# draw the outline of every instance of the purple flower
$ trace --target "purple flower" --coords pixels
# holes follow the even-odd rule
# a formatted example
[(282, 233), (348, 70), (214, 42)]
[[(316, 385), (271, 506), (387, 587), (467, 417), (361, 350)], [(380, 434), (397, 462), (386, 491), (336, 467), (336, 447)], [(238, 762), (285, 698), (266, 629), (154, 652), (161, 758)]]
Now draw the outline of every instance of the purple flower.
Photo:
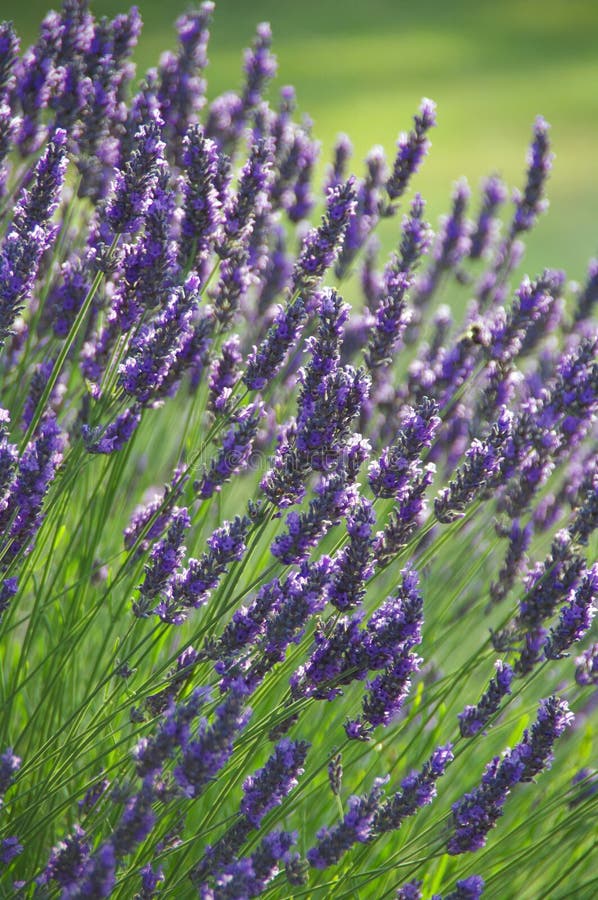
[(113, 234), (137, 231), (151, 202), (152, 195), (160, 170), (165, 166), (164, 155), (165, 145), (161, 136), (163, 123), (156, 114), (153, 120), (141, 126), (135, 137), (135, 144), (130, 157), (122, 168), (117, 171), (111, 196), (108, 201), (104, 213), (105, 221)]
[(522, 567), (525, 561), (525, 555), (530, 543), (532, 535), (532, 526), (530, 522), (525, 527), (521, 527), (519, 520), (515, 520), (506, 532), (499, 531), (499, 535), (509, 537), (509, 543), (504, 562), (499, 572), (497, 580), (490, 585), (490, 594), (492, 603), (499, 603), (506, 597)]
[(222, 345), (221, 354), (212, 364), (209, 377), (209, 385), (208, 408), (216, 414), (224, 411), (227, 407), (233, 388), (237, 382), (239, 367), (243, 358), (239, 349), (240, 345), (238, 336), (234, 335)]
[(243, 381), (249, 390), (262, 390), (275, 377), (283, 363), (288, 352), (298, 339), (302, 327), (307, 317), (304, 300), (298, 296), (291, 299), (285, 307), (279, 306), (276, 314), (266, 336), (259, 346), (254, 346), (248, 356), (246, 370), (243, 376)]
[(192, 125), (183, 139), (183, 217), (181, 223), (181, 238), (179, 244), (179, 264), (183, 267), (192, 268), (206, 258), (220, 219), (220, 202), (215, 185), (218, 164), (217, 149), (213, 141), (206, 139), (199, 125)]
[(515, 198), (516, 209), (511, 228), (511, 233), (514, 238), (518, 233), (526, 231), (533, 227), (538, 217), (547, 207), (547, 202), (543, 199), (545, 185), (552, 166), (553, 155), (550, 151), (548, 134), (550, 125), (539, 115), (535, 122), (533, 130), (533, 140), (528, 153), (528, 166), (527, 179), (523, 194), (517, 194)]
[(4, 795), (14, 780), (21, 764), (21, 759), (14, 754), (11, 748), (7, 748), (0, 757), (0, 806), (1, 804), (1, 799)]
[(434, 503), (436, 518), (443, 523), (451, 522), (463, 516), (467, 507), (484, 489), (497, 483), (505, 463), (505, 446), (509, 441), (512, 428), (512, 416), (504, 409), (493, 427), (490, 436), (485, 440), (474, 439), (466, 452), (466, 461), (457, 471), (454, 479), (450, 481), (448, 487), (442, 489)]
[(208, 888), (200, 893), (202, 897), (220, 898), (220, 900), (242, 900), (256, 897), (263, 893), (271, 879), (279, 872), (281, 863), (286, 863), (290, 857), (289, 850), (296, 840), (296, 835), (282, 831), (274, 831), (265, 836), (252, 855), (231, 863), (216, 874), (214, 891)]
[(292, 293), (308, 293), (316, 287), (325, 273), (335, 261), (340, 250), (350, 218), (355, 209), (356, 199), (353, 179), (349, 178), (344, 184), (330, 190), (327, 195), (326, 211), (319, 228), (311, 230), (304, 240), (293, 271), (292, 282)]
[(400, 134), (397, 144), (398, 149), (392, 172), (386, 184), (386, 189), (391, 200), (397, 200), (404, 194), (411, 178), (419, 169), (428, 151), (430, 143), (426, 133), (436, 125), (436, 107), (432, 100), (425, 98), (421, 102), (418, 115), (414, 115), (414, 129), (407, 134)]
[(422, 896), (421, 887), (423, 881), (417, 880), (413, 880), (402, 885), (397, 891), (395, 896), (395, 900), (421, 900)]
[(498, 229), (498, 221), (496, 215), (497, 209), (507, 200), (507, 190), (501, 179), (496, 175), (492, 175), (483, 182), (482, 189), (482, 201), (475, 227), (471, 235), (471, 243), (469, 253), (470, 259), (479, 259), (485, 257), (497, 237)]
[(373, 572), (372, 547), (373, 542), (371, 532), (376, 519), (372, 503), (361, 497), (357, 497), (353, 506), (347, 514), (347, 533), (349, 537), (348, 543), (334, 559), (334, 570), (330, 585), (328, 599), (338, 610), (346, 611), (358, 606), (365, 594), (365, 583)]
[(559, 659), (567, 655), (566, 651), (570, 648), (572, 644), (580, 640), (589, 629), (596, 612), (596, 602), (598, 598), (598, 563), (586, 571), (568, 601), (561, 609), (558, 623), (551, 630), (546, 642), (545, 653), (547, 659)]
[(232, 476), (246, 466), (249, 462), (260, 419), (263, 411), (263, 403), (252, 403), (236, 413), (231, 427), (227, 430), (222, 439), (222, 445), (217, 457), (213, 459), (201, 479), (194, 485), (200, 498), (207, 499), (220, 489)]
[(374, 369), (390, 363), (406, 328), (411, 319), (411, 312), (406, 303), (406, 295), (414, 282), (414, 271), (421, 257), (427, 250), (430, 240), (429, 227), (423, 219), (424, 203), (420, 195), (416, 194), (411, 206), (409, 215), (404, 217), (401, 244), (399, 254), (393, 257), (385, 270), (374, 322), (369, 338), (365, 358), (369, 368)]
[(583, 687), (598, 684), (598, 643), (594, 643), (575, 660), (576, 664), (575, 677), (577, 684)]
[(458, 716), (460, 732), (462, 737), (472, 737), (485, 728), (491, 717), (498, 711), (502, 698), (511, 692), (510, 688), (513, 674), (511, 667), (499, 660), (495, 664), (496, 676), (490, 680), (488, 687), (476, 706), (467, 705)]
[(438, 414), (438, 405), (426, 396), (416, 408), (407, 407), (396, 438), (391, 445), (383, 450), (380, 459), (371, 463), (368, 472), (368, 480), (373, 492), (376, 497), (388, 498), (393, 497), (400, 503), (406, 490), (421, 470), (415, 464), (424, 449), (431, 446), (435, 433), (442, 422)]
[(290, 512), (286, 520), (287, 531), (276, 537), (271, 547), (271, 553), (286, 565), (299, 562), (306, 558), (310, 551), (330, 528), (339, 522), (341, 518), (355, 502), (357, 495), (356, 485), (347, 484), (346, 474), (342, 469), (338, 472), (322, 478), (316, 489), (317, 496), (310, 502), (308, 511), (303, 513)]
[(43, 254), (52, 244), (56, 235), (56, 228), (51, 225), (50, 221), (58, 205), (67, 166), (66, 147), (66, 131), (58, 129), (54, 133), (45, 150), (34, 168), (29, 187), (22, 191), (16, 203), (13, 219), (0, 246), (0, 347), (10, 333), (11, 327), (18, 313), (31, 294)]
[(133, 609), (136, 616), (147, 616), (151, 611), (153, 603), (157, 597), (167, 589), (182, 561), (186, 549), (183, 542), (186, 533), (190, 527), (191, 522), (187, 508), (174, 508), (166, 536), (156, 543), (151, 551), (149, 559), (144, 568), (145, 574), (143, 582), (139, 585), (140, 599), (134, 603)]
[(11, 836), (0, 840), (0, 863), (4, 866), (8, 866), (12, 860), (22, 853), (24, 848), (23, 847), (16, 836)]
[(444, 774), (449, 764), (454, 760), (451, 743), (435, 749), (420, 771), (415, 771), (401, 781), (401, 789), (382, 803), (377, 811), (374, 824), (376, 832), (381, 833), (388, 832), (400, 828), (404, 819), (413, 815), (422, 807), (431, 803), (437, 794), (436, 781)]
[[(455, 890), (446, 895), (444, 900), (479, 900), (483, 893), (485, 884), (484, 880), (480, 876), (474, 875), (461, 880), (457, 881)], [(433, 899), (436, 900), (436, 894)]]
[(187, 567), (171, 581), (170, 589), (157, 608), (156, 611), (164, 621), (179, 623), (189, 608), (198, 608), (205, 603), (210, 593), (216, 586), (230, 564), (241, 559), (246, 549), (246, 539), (251, 523), (248, 516), (234, 518), (233, 522), (226, 522), (216, 530), (207, 540), (208, 550), (198, 559), (190, 558)]
[(574, 720), (566, 702), (554, 697), (541, 701), (537, 719), (530, 731), (526, 730), (521, 740), (513, 750), (507, 750), (502, 759), (495, 757), (487, 766), (480, 785), (453, 805), (453, 832), (448, 842), (448, 852), (452, 855), (475, 851), (485, 846), (488, 834), (502, 814), (504, 804), (512, 788), (519, 782), (530, 781), (545, 768), (549, 766), (552, 755), (552, 747), (555, 741)]
[(243, 684), (235, 682), (222, 704), (216, 708), (211, 726), (205, 719), (201, 719), (196, 737), (185, 743), (180, 763), (174, 768), (174, 778), (186, 796), (192, 798), (197, 797), (205, 786), (220, 770), (232, 755), (234, 742), (239, 733), (246, 725), (252, 713), (245, 705), (247, 691)]
[(326, 828), (320, 829), (317, 834), (317, 844), (307, 852), (307, 858), (311, 866), (317, 869), (324, 869), (332, 865), (336, 865), (347, 851), (356, 843), (366, 843), (373, 837), (374, 831), (373, 827), (383, 794), (383, 785), (387, 779), (376, 779), (374, 786), (368, 795), (359, 796), (350, 796), (348, 803), (349, 809), (341, 823), (330, 830)]
[(89, 858), (90, 848), (86, 833), (77, 823), (72, 832), (56, 844), (53, 848), (46, 867), (38, 880), (41, 885), (53, 880), (63, 889), (65, 896), (69, 896), (68, 889), (74, 887), (85, 872), (85, 867)]
[(141, 421), (141, 409), (137, 404), (123, 411), (112, 423), (104, 427), (100, 426), (92, 427), (86, 424), (82, 425), (81, 432), (86, 450), (91, 453), (102, 454), (109, 454), (119, 451), (133, 435)]
[(272, 809), (281, 804), (283, 800), (298, 783), (299, 776), (303, 774), (303, 766), (309, 746), (305, 741), (292, 741), (284, 737), (277, 745), (264, 767), (246, 779), (243, 785), (243, 798), (240, 809), (242, 813), (254, 827), (258, 828), (265, 815)]

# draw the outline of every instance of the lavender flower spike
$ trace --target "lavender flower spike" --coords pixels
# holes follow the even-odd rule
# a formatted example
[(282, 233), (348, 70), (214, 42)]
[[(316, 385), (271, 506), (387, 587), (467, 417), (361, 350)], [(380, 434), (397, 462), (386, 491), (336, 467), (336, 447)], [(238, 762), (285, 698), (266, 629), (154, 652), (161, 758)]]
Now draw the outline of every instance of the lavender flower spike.
[(388, 195), (391, 200), (397, 200), (404, 194), (411, 178), (419, 169), (428, 151), (430, 143), (426, 133), (436, 125), (436, 107), (434, 102), (424, 97), (421, 102), (418, 115), (414, 115), (414, 129), (407, 134), (400, 134), (397, 144), (398, 150), (392, 173), (387, 182), (386, 187)]
[(303, 772), (303, 765), (310, 745), (303, 741), (298, 742), (283, 738), (276, 746), (273, 753), (263, 768), (245, 780), (243, 787), (244, 796), (241, 805), (241, 812), (256, 829), (266, 814), (273, 808), (281, 803), (284, 798), (298, 783), (298, 778)]
[(13, 219), (0, 246), (0, 349), (9, 334), (15, 318), (32, 291), (43, 254), (52, 244), (57, 231), (49, 223), (58, 206), (67, 166), (66, 148), (67, 136), (65, 130), (57, 129), (35, 167), (29, 187), (22, 192), (17, 202)]
[(463, 737), (472, 737), (484, 728), (492, 716), (498, 711), (502, 698), (509, 693), (513, 674), (511, 667), (499, 660), (495, 664), (496, 676), (491, 680), (487, 689), (476, 706), (466, 706), (463, 712), (458, 715), (460, 732)]
[(251, 454), (258, 426), (263, 410), (263, 403), (252, 403), (237, 413), (233, 423), (223, 437), (221, 450), (216, 458), (211, 461), (210, 465), (201, 478), (194, 486), (203, 500), (210, 497), (237, 472), (248, 464)]
[(318, 832), (316, 845), (308, 851), (307, 858), (312, 867), (319, 869), (324, 869), (338, 863), (345, 853), (357, 842), (366, 843), (373, 837), (373, 824), (377, 814), (383, 794), (383, 785), (387, 779), (376, 779), (374, 786), (368, 794), (360, 797), (354, 796), (350, 797), (348, 802), (349, 808), (341, 823), (331, 830), (324, 828)]
[(533, 140), (528, 153), (528, 166), (527, 179), (523, 195), (517, 195), (515, 199), (516, 205), (516, 210), (512, 225), (511, 233), (513, 238), (519, 233), (532, 229), (538, 217), (547, 207), (547, 202), (544, 198), (544, 190), (552, 165), (553, 155), (550, 151), (550, 147), (548, 135), (550, 125), (539, 115), (535, 122), (533, 130)]
[(587, 632), (596, 613), (598, 598), (598, 563), (591, 568), (587, 570), (567, 603), (561, 610), (559, 620), (556, 626), (552, 629), (546, 642), (545, 653), (547, 659), (558, 659), (567, 655), (566, 651)]
[(401, 825), (405, 818), (412, 816), (422, 807), (431, 803), (437, 794), (436, 781), (445, 773), (447, 768), (454, 758), (451, 743), (435, 749), (420, 771), (413, 772), (401, 782), (401, 789), (383, 803), (377, 811), (374, 823), (374, 827), (377, 833), (383, 833), (398, 829)]

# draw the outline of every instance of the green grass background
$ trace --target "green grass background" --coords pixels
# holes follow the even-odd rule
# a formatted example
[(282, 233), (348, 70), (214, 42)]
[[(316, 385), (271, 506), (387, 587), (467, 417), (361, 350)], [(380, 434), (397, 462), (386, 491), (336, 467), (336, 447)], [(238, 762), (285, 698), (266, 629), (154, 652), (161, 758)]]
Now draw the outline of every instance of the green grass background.
[[(210, 55), (210, 97), (239, 83), (242, 48), (247, 45), (257, 21), (271, 21), (279, 64), (278, 85), (291, 83), (297, 88), (300, 108), (315, 120), (314, 134), (323, 142), (323, 159), (327, 159), (336, 134), (345, 130), (355, 143), (357, 172), (362, 158), (372, 144), (383, 144), (391, 154), (398, 132), (407, 128), (422, 95), (437, 101), (439, 126), (433, 134), (433, 152), (416, 184), (427, 199), (433, 219), (446, 208), (453, 180), (465, 174), (476, 191), (482, 175), (498, 170), (512, 186), (521, 183), (525, 166), (525, 151), (534, 117), (540, 112), (551, 122), (556, 161), (549, 191), (551, 208), (530, 239), (524, 269), (532, 275), (544, 266), (565, 267), (570, 278), (582, 280), (588, 257), (598, 251), (598, 90), (598, 1), (582, 0), (344, 0), (217, 0)], [(173, 20), (190, 4), (143, 0), (139, 4), (145, 27), (136, 56), (140, 70), (155, 63), (163, 49), (174, 45)], [(14, 21), (26, 44), (34, 38), (39, 20), (50, 5), (48, 0), (0, 0), (2, 15)], [(97, 15), (112, 15), (127, 8), (126, 0), (99, 0), (91, 5)]]

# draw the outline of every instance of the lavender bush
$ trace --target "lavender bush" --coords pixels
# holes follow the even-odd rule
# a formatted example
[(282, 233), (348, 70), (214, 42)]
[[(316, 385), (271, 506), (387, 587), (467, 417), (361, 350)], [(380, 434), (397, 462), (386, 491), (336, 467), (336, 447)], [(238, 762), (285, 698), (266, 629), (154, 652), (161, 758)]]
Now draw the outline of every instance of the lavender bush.
[[(205, 72), (213, 4), (208, 2), (177, 20), (178, 45), (139, 80), (130, 59), (142, 26), (138, 11), (95, 20), (85, 0), (65, 0), (61, 12), (46, 15), (36, 45), (23, 51), (10, 23), (0, 26), (0, 607), (3, 668), (0, 758), (0, 890), (14, 898), (384, 898), (591, 898), (596, 894), (595, 769), (591, 769), (598, 644), (590, 632), (598, 594), (597, 260), (577, 285), (552, 268), (528, 278), (520, 269), (525, 236), (543, 212), (552, 156), (547, 122), (536, 118), (521, 185), (512, 192), (492, 174), (473, 201), (466, 181), (456, 183), (448, 213), (433, 230), (412, 183), (430, 148), (436, 106), (425, 99), (389, 157), (375, 147), (352, 175), (350, 143), (340, 137), (321, 184), (318, 146), (288, 87), (269, 100), (276, 65), (269, 26), (261, 23), (244, 57), (241, 89), (208, 100)], [(393, 236), (395, 251), (382, 260), (375, 234), (382, 224)]]

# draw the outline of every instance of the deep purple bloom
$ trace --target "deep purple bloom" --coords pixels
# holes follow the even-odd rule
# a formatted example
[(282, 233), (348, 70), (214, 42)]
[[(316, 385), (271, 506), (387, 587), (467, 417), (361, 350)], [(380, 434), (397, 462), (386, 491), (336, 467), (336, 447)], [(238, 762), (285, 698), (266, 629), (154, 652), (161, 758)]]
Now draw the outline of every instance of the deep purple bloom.
[(4, 342), (18, 313), (31, 294), (43, 254), (53, 243), (57, 230), (49, 223), (57, 208), (64, 180), (67, 165), (66, 148), (66, 131), (58, 129), (54, 133), (45, 150), (35, 166), (29, 186), (22, 191), (16, 203), (13, 219), (0, 246), (0, 347)]
[(144, 567), (145, 575), (143, 582), (139, 586), (140, 600), (135, 602), (133, 608), (136, 616), (143, 616), (148, 615), (157, 597), (167, 589), (182, 561), (186, 549), (183, 542), (191, 523), (187, 508), (174, 508), (166, 535), (154, 545), (148, 561)]
[(316, 489), (317, 496), (310, 502), (308, 511), (302, 513), (290, 512), (286, 520), (287, 531), (276, 537), (271, 547), (271, 553), (287, 565), (302, 561), (325, 533), (334, 525), (338, 523), (340, 519), (356, 501), (357, 489), (355, 485), (347, 484), (346, 474), (342, 469), (336, 473), (322, 478)]
[(279, 305), (278, 310), (266, 336), (259, 346), (254, 346), (247, 359), (247, 365), (243, 380), (249, 390), (262, 390), (277, 374), (288, 352), (297, 340), (307, 316), (304, 300), (299, 296), (291, 299), (285, 307)]
[(523, 194), (517, 194), (515, 199), (516, 209), (510, 232), (514, 238), (518, 233), (526, 231), (533, 227), (538, 217), (547, 208), (547, 203), (544, 199), (544, 191), (546, 182), (552, 166), (553, 155), (550, 151), (548, 133), (550, 125), (539, 115), (535, 122), (533, 130), (533, 140), (528, 153), (528, 166), (527, 179)]
[(69, 896), (68, 889), (74, 887), (82, 876), (90, 853), (90, 846), (88, 842), (86, 833), (77, 823), (70, 834), (65, 837), (54, 846), (45, 869), (38, 880), (42, 885), (54, 880), (64, 891), (66, 896)]
[[(474, 875), (461, 880), (457, 881), (455, 890), (446, 895), (444, 900), (479, 900), (483, 893), (485, 884), (484, 880), (480, 876)], [(436, 900), (437, 896), (435, 894), (433, 900)], [(442, 899), (438, 895), (438, 900)]]
[(221, 354), (212, 364), (209, 377), (209, 385), (208, 408), (216, 414), (224, 411), (227, 407), (233, 388), (238, 380), (238, 373), (242, 358), (239, 347), (240, 343), (238, 336), (234, 335), (222, 345)]
[(567, 651), (573, 644), (581, 639), (590, 627), (596, 611), (596, 603), (598, 599), (598, 563), (585, 572), (576, 588), (571, 594), (567, 602), (561, 609), (558, 623), (551, 630), (545, 646), (545, 654), (547, 659), (558, 659), (567, 655)]
[(84, 424), (81, 431), (85, 447), (89, 453), (108, 454), (119, 451), (130, 439), (141, 421), (141, 410), (138, 405), (134, 405), (123, 412), (111, 423), (105, 427), (100, 426), (94, 427)]
[(279, 871), (282, 863), (286, 863), (290, 857), (289, 850), (296, 840), (296, 835), (282, 831), (274, 831), (265, 836), (252, 855), (231, 863), (216, 874), (214, 890), (208, 889), (201, 893), (201, 897), (223, 900), (243, 900), (256, 897), (262, 894), (271, 880)]
[(2, 798), (14, 780), (21, 764), (21, 759), (14, 754), (12, 748), (8, 748), (0, 757), (0, 807), (2, 802)]
[(576, 659), (575, 681), (582, 687), (598, 684), (598, 643), (594, 643), (578, 657)]
[(509, 538), (509, 542), (504, 562), (499, 572), (497, 580), (490, 585), (490, 595), (492, 603), (499, 603), (505, 598), (515, 582), (516, 578), (525, 562), (525, 555), (530, 543), (532, 535), (532, 526), (530, 522), (522, 528), (519, 520), (515, 520), (505, 532), (499, 531), (500, 536), (505, 536)]
[(487, 766), (480, 786), (453, 804), (453, 833), (448, 842), (448, 852), (453, 855), (476, 851), (485, 845), (488, 833), (492, 829), (503, 812), (503, 807), (512, 788), (519, 782), (530, 781), (545, 768), (549, 766), (552, 755), (552, 747), (555, 741), (574, 720), (565, 701), (552, 697), (541, 702), (537, 719), (530, 731), (526, 730), (522, 739), (513, 750), (507, 750), (502, 759), (495, 757)]
[(160, 172), (165, 165), (164, 156), (165, 145), (162, 139), (162, 122), (157, 114), (151, 121), (141, 126), (135, 137), (135, 144), (130, 157), (122, 168), (117, 171), (111, 196), (108, 201), (104, 211), (105, 220), (111, 232), (116, 235), (125, 232), (133, 232), (138, 229), (151, 202), (153, 190)]
[(336, 865), (347, 851), (356, 843), (367, 843), (373, 836), (373, 826), (384, 791), (383, 786), (387, 779), (377, 779), (368, 795), (350, 797), (348, 803), (349, 809), (341, 823), (332, 829), (322, 828), (317, 834), (317, 844), (307, 852), (307, 858), (311, 866), (318, 869), (324, 869), (332, 865)]
[(64, 443), (63, 435), (52, 414), (47, 414), (42, 420), (34, 437), (28, 444), (20, 458), (17, 471), (5, 504), (0, 505), (0, 527), (4, 532), (3, 550), (5, 554), (5, 560), (29, 549), (43, 520), (42, 510), (44, 498), (61, 462)]
[(168, 701), (164, 716), (148, 737), (141, 738), (134, 751), (137, 773), (142, 779), (153, 773), (159, 773), (167, 761), (174, 756), (176, 752), (184, 748), (190, 739), (192, 722), (198, 716), (201, 709), (208, 698), (207, 690), (197, 687), (189, 697), (175, 704), (172, 698)]
[(420, 195), (416, 194), (408, 215), (404, 217), (401, 243), (399, 253), (393, 257), (385, 270), (374, 321), (369, 338), (365, 358), (369, 367), (373, 369), (390, 363), (398, 347), (403, 334), (411, 319), (411, 310), (407, 307), (406, 296), (414, 282), (414, 271), (421, 257), (427, 250), (430, 240), (430, 233), (428, 225), (423, 219), (424, 203)]
[(495, 663), (496, 675), (490, 681), (488, 687), (476, 706), (469, 705), (458, 715), (460, 732), (463, 737), (472, 737), (485, 728), (492, 716), (498, 711), (502, 698), (511, 692), (510, 687), (513, 676), (513, 672), (510, 666), (499, 660)]
[(3, 866), (8, 866), (12, 860), (22, 853), (24, 848), (23, 847), (16, 836), (11, 836), (0, 840), (0, 863)]
[(386, 186), (388, 194), (391, 200), (397, 200), (404, 194), (411, 178), (419, 169), (428, 151), (430, 143), (426, 133), (436, 125), (436, 107), (432, 100), (424, 98), (420, 104), (419, 114), (414, 116), (414, 129), (407, 134), (400, 134), (397, 144), (398, 149), (392, 173), (388, 179)]
[(220, 202), (215, 185), (218, 163), (217, 149), (213, 141), (206, 139), (199, 125), (194, 125), (189, 128), (183, 142), (183, 217), (181, 223), (181, 238), (179, 244), (179, 265), (191, 268), (204, 260), (206, 256), (220, 220)]
[(422, 896), (421, 888), (422, 882), (419, 880), (413, 880), (402, 885), (397, 891), (395, 896), (395, 900), (421, 900)]
[(216, 708), (212, 725), (202, 718), (196, 736), (185, 744), (180, 764), (175, 767), (174, 774), (175, 780), (187, 797), (197, 797), (205, 786), (227, 762), (233, 751), (233, 744), (238, 734), (246, 725), (252, 712), (245, 707), (246, 689), (242, 683), (235, 681), (223, 702)]
[(404, 819), (413, 815), (422, 807), (431, 803), (437, 794), (436, 781), (443, 775), (454, 758), (451, 743), (435, 749), (420, 771), (414, 771), (402, 780), (401, 789), (382, 803), (376, 813), (374, 827), (377, 833), (384, 833), (400, 828)]
[(448, 487), (442, 489), (434, 503), (436, 518), (443, 523), (447, 523), (463, 516), (468, 506), (485, 488), (497, 483), (501, 478), (505, 460), (505, 446), (509, 441), (512, 429), (512, 415), (504, 408), (492, 429), (490, 436), (485, 440), (474, 439), (466, 452), (466, 460), (456, 473), (455, 478), (450, 481)]
[(246, 516), (236, 517), (233, 521), (223, 523), (207, 540), (208, 550), (198, 559), (190, 558), (186, 568), (173, 579), (169, 591), (157, 608), (157, 612), (164, 621), (177, 622), (185, 615), (185, 609), (198, 608), (206, 602), (210, 593), (216, 586), (230, 564), (241, 559), (246, 549), (246, 539), (252, 521)]
[(292, 741), (284, 737), (276, 746), (266, 764), (253, 775), (248, 777), (243, 784), (243, 798), (240, 809), (242, 813), (256, 829), (259, 826), (263, 818), (271, 809), (281, 804), (284, 798), (298, 783), (298, 778), (304, 771), (303, 766), (309, 746), (305, 741)]
[(388, 498), (393, 497), (400, 503), (415, 476), (421, 471), (415, 464), (424, 449), (431, 446), (435, 433), (442, 422), (438, 414), (438, 404), (428, 398), (424, 398), (416, 408), (407, 407), (396, 438), (390, 446), (384, 449), (378, 461), (371, 462), (368, 473), (368, 480), (373, 492), (376, 497)]
[(353, 179), (349, 178), (344, 184), (330, 190), (327, 195), (326, 211), (319, 228), (312, 229), (304, 240), (293, 271), (292, 282), (292, 292), (307, 294), (316, 287), (325, 273), (335, 261), (340, 250), (350, 218), (355, 209), (356, 199)]
[(471, 235), (471, 241), (469, 255), (470, 259), (479, 259), (485, 257), (497, 237), (498, 227), (498, 221), (496, 215), (497, 209), (507, 200), (507, 190), (501, 179), (496, 175), (492, 175), (483, 182), (482, 189), (482, 199), (478, 217)]
[(364, 498), (358, 497), (347, 515), (347, 532), (349, 539), (348, 543), (334, 559), (334, 572), (331, 580), (328, 599), (338, 610), (346, 611), (358, 606), (365, 594), (365, 584), (373, 571), (372, 548), (373, 540), (371, 535), (376, 519), (372, 503)]
[(203, 499), (207, 499), (220, 490), (222, 485), (228, 481), (232, 475), (244, 468), (249, 462), (260, 419), (263, 411), (263, 403), (251, 403), (235, 414), (233, 423), (223, 436), (221, 448), (217, 457), (213, 459), (196, 486), (199, 496)]

